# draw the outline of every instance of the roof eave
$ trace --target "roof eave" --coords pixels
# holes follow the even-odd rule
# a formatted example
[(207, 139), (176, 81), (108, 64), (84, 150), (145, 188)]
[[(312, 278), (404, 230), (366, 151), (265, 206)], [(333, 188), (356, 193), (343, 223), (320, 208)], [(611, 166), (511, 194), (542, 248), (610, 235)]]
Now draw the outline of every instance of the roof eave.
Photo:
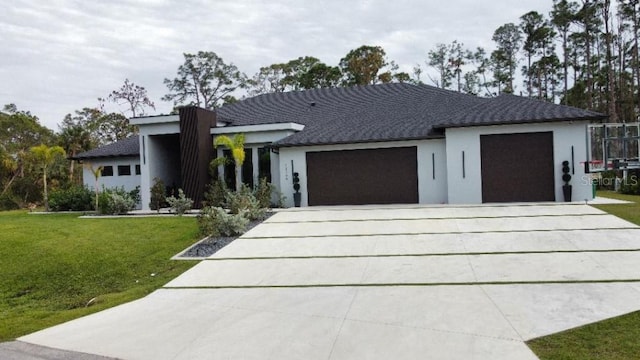
[(460, 128), (469, 127), (489, 126), (504, 125), (514, 125), (531, 124), (540, 123), (563, 122), (572, 122), (576, 121), (578, 122), (585, 121), (604, 120), (609, 116), (603, 115), (595, 115), (595, 116), (575, 118), (566, 118), (544, 119), (525, 120), (505, 121), (493, 121), (478, 123), (459, 123), (437, 124), (433, 125), (434, 129)]
[(136, 157), (140, 157), (139, 153), (135, 153), (137, 154), (123, 154), (113, 155), (93, 156), (81, 156), (69, 157), (66, 159), (81, 161), (91, 159), (104, 159), (117, 158)]
[(424, 140), (428, 140), (445, 139), (444, 135), (430, 135), (428, 136), (412, 137), (392, 139), (358, 140), (352, 141), (316, 142), (294, 143), (276, 143), (272, 144), (272, 147), (279, 148), (302, 147), (317, 146), (343, 145), (352, 144), (379, 143), (398, 142), (409, 141)]

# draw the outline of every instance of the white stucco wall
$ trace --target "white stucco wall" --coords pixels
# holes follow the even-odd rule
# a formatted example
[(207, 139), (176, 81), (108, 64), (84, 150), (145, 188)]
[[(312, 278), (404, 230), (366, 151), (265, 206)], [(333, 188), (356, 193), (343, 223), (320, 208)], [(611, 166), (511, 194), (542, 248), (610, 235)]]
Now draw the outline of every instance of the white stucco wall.
[[(148, 210), (150, 201), (150, 189), (153, 184), (153, 177), (160, 177), (167, 172), (168, 165), (165, 154), (164, 156), (161, 148), (159, 154), (156, 150), (160, 147), (155, 136), (160, 135), (164, 135), (179, 134), (179, 124), (177, 114), (176, 116), (168, 117), (166, 121), (158, 123), (152, 123), (158, 119), (154, 118), (144, 118), (138, 119), (140, 134), (140, 161), (142, 173), (140, 182), (141, 190), (141, 200), (142, 208)], [(147, 120), (147, 122), (140, 122), (140, 120)], [(164, 185), (172, 185), (170, 183)]]
[[(372, 143), (331, 145), (323, 146), (288, 147), (279, 149), (280, 190), (285, 197), (285, 207), (293, 207), (293, 191), (292, 172), (298, 172), (301, 186), (301, 206), (308, 206), (306, 159), (306, 152), (370, 149), (417, 146), (418, 172), (418, 182), (419, 202), (423, 204), (439, 204), (447, 202), (447, 184), (445, 143), (444, 139), (431, 140)], [(435, 158), (435, 169), (431, 159)]]
[[(113, 166), (113, 176), (101, 176), (98, 180), (98, 186), (101, 190), (103, 186), (107, 188), (123, 187), (127, 191), (133, 190), (140, 185), (140, 175), (135, 175), (135, 166), (140, 164), (138, 157), (125, 157), (127, 158), (99, 159), (85, 160), (83, 168), (83, 181), (86, 186), (91, 189), (94, 189), (95, 185), (95, 178), (92, 172), (88, 167), (90, 165), (95, 169), (100, 166)], [(131, 170), (131, 175), (125, 176), (127, 175), (119, 176), (118, 173), (118, 165), (129, 165)]]
[[(584, 173), (584, 168), (581, 163), (587, 159), (586, 146), (586, 122), (564, 122), (556, 123), (509, 125), (457, 128), (446, 129), (446, 142), (448, 185), (448, 202), (452, 204), (467, 204), (482, 203), (482, 184), (480, 142), (480, 135), (519, 133), (553, 131), (553, 136), (555, 177), (554, 181), (555, 187), (556, 201), (563, 201), (561, 164), (565, 160), (571, 161), (571, 147), (574, 147), (574, 166), (575, 172), (570, 183), (573, 187), (573, 201), (582, 201), (592, 198), (592, 190), (589, 180), (589, 175)], [(465, 174), (463, 178), (462, 152), (464, 152)], [(535, 168), (531, 172), (535, 177)]]

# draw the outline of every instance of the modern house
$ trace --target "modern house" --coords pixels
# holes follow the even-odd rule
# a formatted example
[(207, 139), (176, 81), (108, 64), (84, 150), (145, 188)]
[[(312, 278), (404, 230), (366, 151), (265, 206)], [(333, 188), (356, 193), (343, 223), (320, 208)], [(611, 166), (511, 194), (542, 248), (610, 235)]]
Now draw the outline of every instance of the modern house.
[[(427, 86), (394, 83), (344, 88), (331, 88), (261, 95), (224, 106), (214, 112), (194, 107), (180, 108), (179, 114), (134, 118), (130, 121), (139, 127), (139, 137), (81, 154), (77, 158), (94, 160), (118, 170), (127, 160), (131, 166), (140, 165), (140, 175), (126, 175), (113, 178), (140, 181), (143, 208), (148, 208), (153, 179), (159, 177), (167, 185), (181, 188), (199, 205), (209, 177), (209, 162), (217, 156), (224, 155), (224, 148), (214, 150), (212, 145), (214, 136), (242, 133), (246, 136), (246, 158), (242, 173), (244, 183), (253, 184), (266, 176), (284, 196), (286, 206), (294, 206), (294, 172), (300, 187), (301, 206), (408, 203), (431, 204), (467, 204), (501, 202), (563, 201), (562, 162), (569, 161), (573, 200), (582, 201), (592, 198), (591, 181), (582, 164), (588, 160), (587, 124), (605, 119), (603, 114), (511, 95), (483, 98)], [(137, 139), (138, 153), (120, 150), (127, 144), (132, 146)], [(227, 180), (234, 176), (232, 168), (219, 168)], [(90, 175), (85, 181), (90, 186), (92, 179)]]

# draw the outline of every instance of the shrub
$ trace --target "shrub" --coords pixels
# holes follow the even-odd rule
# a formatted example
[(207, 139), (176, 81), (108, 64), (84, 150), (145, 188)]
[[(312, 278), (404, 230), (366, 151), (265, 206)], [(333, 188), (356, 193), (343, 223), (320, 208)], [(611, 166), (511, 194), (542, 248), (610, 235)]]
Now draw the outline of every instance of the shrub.
[(627, 171), (627, 177), (622, 180), (621, 186), (619, 190), (620, 193), (632, 195), (640, 195), (640, 169), (631, 169)]
[(125, 214), (129, 211), (135, 209), (135, 202), (133, 198), (125, 194), (111, 193), (110, 196), (110, 213), (118, 215)]
[(264, 218), (266, 213), (266, 209), (260, 206), (259, 202), (247, 186), (243, 185), (239, 192), (227, 192), (225, 202), (231, 214), (239, 214), (243, 213), (246, 218), (250, 220), (256, 220)]
[(193, 200), (186, 197), (182, 189), (178, 189), (178, 194), (179, 192), (178, 198), (171, 196), (166, 199), (167, 202), (171, 208), (177, 215), (181, 216), (187, 211), (191, 209), (193, 205)]
[(7, 193), (8, 194), (1, 195), (0, 198), (0, 210), (14, 210), (20, 208), (19, 201), (14, 198), (11, 194)]
[(231, 236), (240, 235), (245, 232), (249, 221), (242, 212), (239, 214), (229, 214), (223, 209), (219, 207), (204, 207), (201, 211), (197, 218), (197, 220), (200, 231), (203, 235), (215, 237), (222, 236)]
[(150, 203), (149, 205), (151, 210), (156, 210), (159, 212), (160, 208), (164, 207), (166, 204), (166, 190), (164, 182), (160, 179), (156, 177), (152, 186), (150, 190)]
[(130, 192), (126, 192), (122, 186), (118, 188), (108, 189), (103, 189), (99, 196), (99, 213), (114, 215), (125, 214), (135, 208), (136, 203), (135, 198), (137, 190), (134, 190)]
[(250, 200), (250, 205), (246, 208), (241, 210), (241, 212), (245, 217), (251, 221), (264, 219), (266, 217), (267, 209), (260, 206), (258, 201), (253, 198), (253, 200)]
[(207, 189), (204, 195), (203, 207), (211, 206), (216, 207), (221, 207), (225, 206), (225, 201), (228, 190), (224, 182), (217, 179), (214, 179), (211, 183), (207, 185)]
[[(18, 178), (14, 181), (10, 191), (7, 192), (12, 200), (17, 204), (19, 208), (26, 207), (30, 203), (37, 203), (41, 204), (43, 201), (43, 193), (41, 185), (38, 180), (27, 176), (23, 178)], [(51, 188), (54, 188), (53, 184)]]
[(54, 191), (49, 195), (49, 205), (51, 210), (56, 211), (88, 211), (93, 210), (94, 206), (93, 201), (93, 192), (84, 186), (72, 185), (71, 187)]
[(606, 170), (608, 171), (603, 171), (601, 174), (601, 180), (597, 182), (597, 189), (600, 190), (614, 190), (615, 185), (616, 171), (612, 170)]
[(262, 178), (259, 182), (254, 191), (254, 196), (258, 201), (261, 208), (267, 208), (271, 207), (271, 197), (273, 192), (275, 188), (271, 183), (267, 182), (267, 178)]
[(640, 188), (636, 185), (637, 186), (629, 185), (622, 185), (620, 188), (619, 193), (629, 195), (640, 195)]
[(133, 199), (135, 204), (139, 204), (141, 202), (140, 187), (141, 186), (136, 186), (136, 188), (135, 189), (128, 192), (129, 196)]

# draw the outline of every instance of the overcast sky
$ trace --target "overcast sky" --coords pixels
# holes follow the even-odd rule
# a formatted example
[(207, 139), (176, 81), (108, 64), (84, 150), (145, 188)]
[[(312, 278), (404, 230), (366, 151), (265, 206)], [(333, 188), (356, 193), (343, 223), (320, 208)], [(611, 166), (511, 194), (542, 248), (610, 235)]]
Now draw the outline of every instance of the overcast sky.
[(38, 0), (0, 0), (3, 14), (0, 18), (0, 106), (14, 102), (20, 110), (28, 110), (39, 117), (43, 125), (56, 130), (64, 115), (78, 109), (97, 106), (97, 97), (106, 97), (111, 91), (120, 87), (126, 78), (146, 88), (157, 109), (149, 114), (169, 113), (173, 104), (159, 100), (167, 91), (162, 79), (175, 77), (185, 52), (212, 51), (251, 77), (262, 66), (286, 61), (302, 56), (313, 56), (330, 65), (336, 65), (347, 52), (362, 45), (383, 46), (388, 56), (408, 72), (417, 64), (424, 64), (428, 51), (438, 43), (449, 43), (456, 39), (468, 48), (483, 47), (493, 49), (491, 37), (496, 28), (508, 22), (518, 22), (521, 15), (533, 9), (547, 15), (552, 5), (552, 0), (313, 0), (110, 0), (106, 1)]

